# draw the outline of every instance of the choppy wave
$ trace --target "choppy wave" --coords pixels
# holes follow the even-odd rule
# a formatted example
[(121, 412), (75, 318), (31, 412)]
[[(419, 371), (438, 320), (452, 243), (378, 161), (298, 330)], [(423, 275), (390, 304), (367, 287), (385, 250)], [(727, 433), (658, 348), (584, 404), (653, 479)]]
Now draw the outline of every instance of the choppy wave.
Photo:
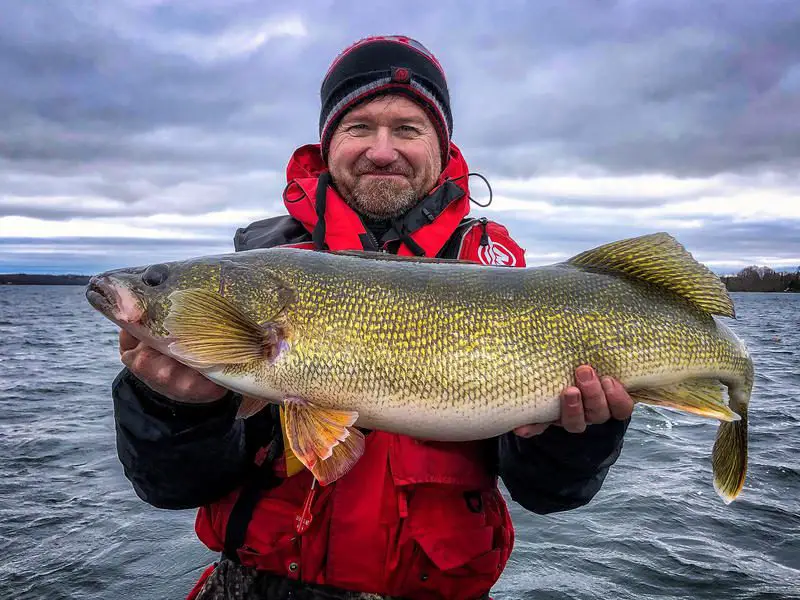
[[(716, 429), (714, 422), (662, 409), (639, 407), (626, 438), (624, 450), (597, 497), (587, 507), (553, 515), (533, 515), (510, 502), (516, 526), (516, 549), (493, 595), (497, 600), (530, 599), (774, 599), (800, 598), (800, 294), (734, 294), (738, 317), (731, 325), (749, 345), (757, 367), (756, 387), (751, 407), (750, 462), (749, 478), (740, 499), (727, 507), (718, 499), (711, 484), (710, 453)], [(0, 287), (0, 571), (0, 599), (80, 598), (85, 600), (134, 597), (143, 600), (184, 597), (204, 566), (215, 558), (193, 536), (194, 511), (161, 511), (140, 502), (124, 476), (116, 455), (109, 385), (120, 367), (115, 328), (88, 308), (81, 287)]]

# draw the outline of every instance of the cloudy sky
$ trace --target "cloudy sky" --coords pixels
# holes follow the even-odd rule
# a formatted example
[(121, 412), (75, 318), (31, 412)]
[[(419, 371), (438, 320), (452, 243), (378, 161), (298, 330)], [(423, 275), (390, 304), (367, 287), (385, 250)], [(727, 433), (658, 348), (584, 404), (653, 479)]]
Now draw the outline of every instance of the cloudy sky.
[[(505, 223), (526, 249), (530, 265), (555, 262), (599, 243), (655, 231), (668, 231), (717, 272), (731, 272), (753, 263), (794, 270), (800, 265), (800, 3), (795, 0), (547, 0), (462, 3), (455, 1), (294, 2), (221, 0), (52, 0), (37, 2), (19, 0), (0, 7), (0, 272), (95, 272), (109, 268), (232, 250), (235, 229), (257, 219), (281, 213), (286, 161), (295, 147), (318, 139), (319, 82), (332, 58), (352, 41), (371, 34), (407, 34), (420, 40), (438, 56), (448, 75), (454, 114), (454, 138), (474, 170), (489, 178), (494, 191), (492, 206), (473, 210)], [(488, 195), (478, 178), (472, 180), (474, 199), (484, 202)]]

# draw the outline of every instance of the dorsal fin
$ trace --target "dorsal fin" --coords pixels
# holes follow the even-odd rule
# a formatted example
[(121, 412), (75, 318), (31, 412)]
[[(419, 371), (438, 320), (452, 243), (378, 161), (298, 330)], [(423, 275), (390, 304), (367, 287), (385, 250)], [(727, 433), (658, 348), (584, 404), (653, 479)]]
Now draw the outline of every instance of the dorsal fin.
[(730, 317), (735, 317), (734, 307), (723, 282), (708, 268), (694, 259), (680, 243), (667, 233), (660, 232), (633, 238), (617, 241), (581, 253), (566, 261), (572, 265), (593, 267), (621, 274), (657, 285), (669, 290), (688, 300), (705, 312)]

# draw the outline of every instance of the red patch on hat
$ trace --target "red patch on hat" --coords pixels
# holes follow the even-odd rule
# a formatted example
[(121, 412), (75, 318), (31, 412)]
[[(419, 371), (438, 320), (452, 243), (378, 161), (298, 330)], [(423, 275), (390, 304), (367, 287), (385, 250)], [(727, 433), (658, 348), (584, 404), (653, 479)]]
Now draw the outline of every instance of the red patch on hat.
[(392, 67), (392, 74), (391, 78), (393, 82), (400, 83), (409, 83), (410, 79), (410, 72), (408, 68), (402, 67)]

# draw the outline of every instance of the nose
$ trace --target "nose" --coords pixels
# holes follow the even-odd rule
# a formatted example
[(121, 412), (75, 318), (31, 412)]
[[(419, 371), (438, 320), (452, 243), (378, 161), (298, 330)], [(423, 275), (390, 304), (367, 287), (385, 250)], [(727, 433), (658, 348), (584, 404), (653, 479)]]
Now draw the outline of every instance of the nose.
[(397, 149), (395, 149), (392, 136), (388, 128), (384, 127), (379, 127), (366, 153), (366, 157), (377, 166), (381, 167), (386, 166), (394, 162), (398, 157)]
[(149, 265), (142, 275), (142, 282), (148, 286), (154, 287), (164, 283), (168, 278), (169, 269), (167, 265), (162, 264)]

